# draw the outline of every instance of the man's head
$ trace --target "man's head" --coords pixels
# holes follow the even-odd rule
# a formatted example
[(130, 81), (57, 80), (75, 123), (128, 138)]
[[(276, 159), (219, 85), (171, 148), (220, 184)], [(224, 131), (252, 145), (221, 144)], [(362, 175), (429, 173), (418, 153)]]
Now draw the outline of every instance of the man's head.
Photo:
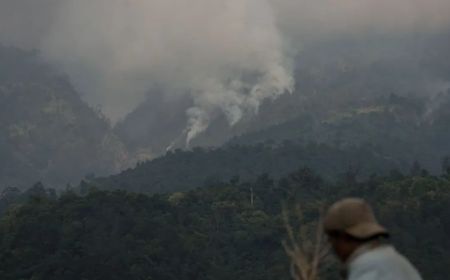
[(385, 236), (389, 234), (386, 229), (378, 223), (369, 204), (364, 200), (356, 198), (347, 198), (334, 203), (329, 209), (324, 220), (324, 229), (328, 236), (331, 244), (338, 257), (343, 261), (346, 261), (357, 248), (363, 244), (380, 236)]

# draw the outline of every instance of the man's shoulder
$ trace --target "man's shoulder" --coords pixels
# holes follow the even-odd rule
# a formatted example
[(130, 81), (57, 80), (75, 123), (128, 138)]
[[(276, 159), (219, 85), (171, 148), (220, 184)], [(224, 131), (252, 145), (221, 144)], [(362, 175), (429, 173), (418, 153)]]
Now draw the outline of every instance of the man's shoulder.
[(400, 261), (402, 261), (404, 258), (395, 248), (389, 245), (383, 245), (369, 250), (368, 250), (361, 254), (353, 260), (351, 265), (375, 264), (380, 263), (390, 263)]
[(352, 275), (351, 279), (366, 279), (365, 277), (360, 277), (357, 275), (377, 275), (376, 277), (368, 278), (367, 279), (399, 279), (419, 280), (421, 279), (417, 271), (410, 262), (393, 247), (385, 245), (370, 250), (360, 255), (351, 262), (349, 268)]

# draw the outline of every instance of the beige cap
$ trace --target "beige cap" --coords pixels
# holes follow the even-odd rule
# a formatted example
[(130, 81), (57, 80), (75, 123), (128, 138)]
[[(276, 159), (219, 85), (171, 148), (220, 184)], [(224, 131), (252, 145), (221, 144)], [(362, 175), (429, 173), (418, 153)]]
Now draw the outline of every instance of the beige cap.
[(324, 220), (324, 230), (327, 232), (331, 232), (335, 231), (340, 232), (344, 232), (355, 238), (361, 239), (365, 239), (382, 234), (388, 234), (388, 231), (382, 226), (378, 222), (375, 217), (372, 209), (368, 203), (362, 199), (354, 198), (347, 198), (334, 203), (329, 209)]

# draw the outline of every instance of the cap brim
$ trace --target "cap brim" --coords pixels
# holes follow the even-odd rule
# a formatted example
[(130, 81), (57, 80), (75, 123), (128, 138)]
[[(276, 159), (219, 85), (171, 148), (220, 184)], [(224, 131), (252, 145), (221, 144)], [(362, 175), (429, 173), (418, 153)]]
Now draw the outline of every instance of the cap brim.
[(377, 235), (381, 235), (385, 234), (388, 235), (389, 233), (384, 227), (376, 223), (362, 223), (357, 225), (356, 225), (345, 230), (346, 233), (356, 238), (361, 239), (365, 239), (373, 237)]

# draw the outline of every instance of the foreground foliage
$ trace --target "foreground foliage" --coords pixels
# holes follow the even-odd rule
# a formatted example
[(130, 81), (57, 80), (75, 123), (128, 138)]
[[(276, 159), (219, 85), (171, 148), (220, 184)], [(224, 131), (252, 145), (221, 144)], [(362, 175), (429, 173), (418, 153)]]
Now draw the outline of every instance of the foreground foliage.
[[(288, 207), (301, 204), (304, 212), (303, 222), (306, 227), (317, 219), (317, 208), (343, 196), (363, 196), (373, 203), (381, 220), (392, 232), (394, 242), (419, 268), (424, 275), (424, 279), (446, 279), (450, 271), (450, 243), (447, 237), (450, 232), (450, 181), (445, 177), (432, 177), (425, 174), (406, 177), (394, 172), (390, 177), (374, 177), (362, 183), (346, 180), (336, 183), (328, 184), (309, 169), (301, 169), (275, 182), (265, 174), (251, 183), (242, 183), (236, 178), (228, 183), (217, 183), (213, 186), (182, 193), (159, 194), (151, 196), (121, 191), (108, 192), (90, 189), (84, 197), (69, 191), (58, 198), (38, 184), (25, 200), (10, 203), (0, 222), (0, 279), (44, 279), (48, 280), (95, 279), (289, 279), (289, 261), (281, 245), (286, 236), (281, 210), (284, 203)], [(334, 279), (338, 277), (335, 270), (325, 271), (325, 279)]]

